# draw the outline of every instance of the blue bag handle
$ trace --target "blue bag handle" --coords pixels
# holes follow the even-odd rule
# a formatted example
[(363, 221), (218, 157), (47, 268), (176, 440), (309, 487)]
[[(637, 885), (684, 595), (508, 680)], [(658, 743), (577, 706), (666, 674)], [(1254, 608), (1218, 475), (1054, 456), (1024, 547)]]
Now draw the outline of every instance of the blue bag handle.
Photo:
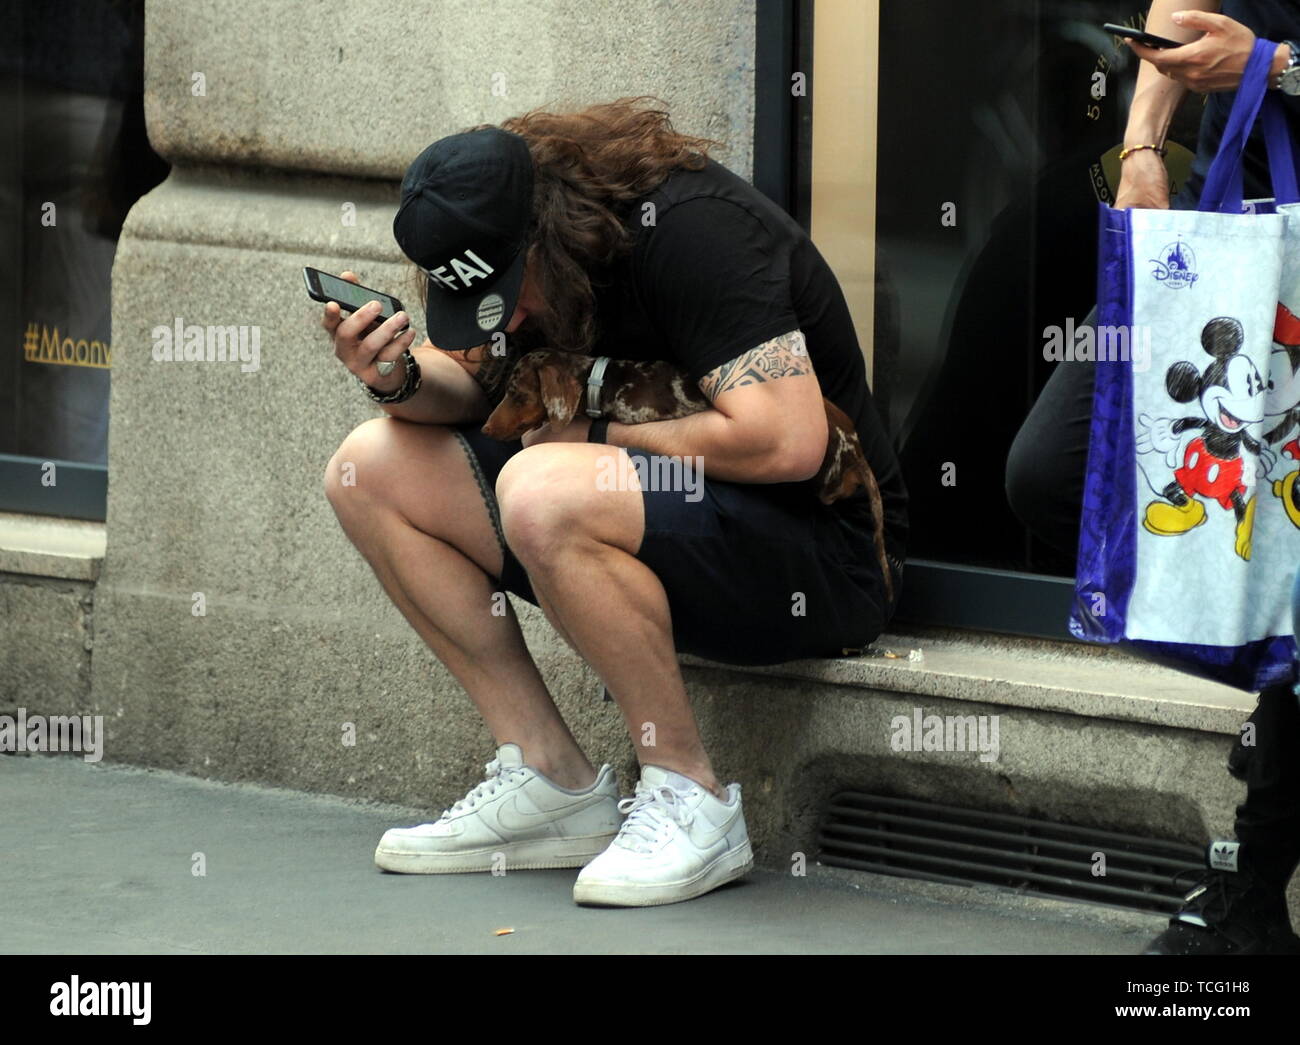
[(1242, 209), (1243, 187), (1242, 159), (1251, 130), (1262, 111), (1264, 133), (1274, 194), (1278, 204), (1300, 202), (1293, 147), (1280, 99), (1268, 96), (1270, 72), (1277, 45), (1270, 41), (1257, 39), (1247, 64), (1222, 136), (1218, 153), (1207, 175), (1199, 205), (1199, 211), (1240, 214)]

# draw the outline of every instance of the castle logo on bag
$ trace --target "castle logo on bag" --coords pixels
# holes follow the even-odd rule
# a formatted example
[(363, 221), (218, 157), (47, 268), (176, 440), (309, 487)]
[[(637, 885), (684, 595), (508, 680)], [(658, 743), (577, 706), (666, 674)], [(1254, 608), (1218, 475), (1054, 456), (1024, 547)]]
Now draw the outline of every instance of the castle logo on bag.
[(1194, 284), (1199, 278), (1196, 268), (1195, 254), (1189, 246), (1179, 240), (1164, 247), (1159, 258), (1150, 259), (1153, 266), (1152, 275), (1156, 280), (1173, 289), (1177, 289)]

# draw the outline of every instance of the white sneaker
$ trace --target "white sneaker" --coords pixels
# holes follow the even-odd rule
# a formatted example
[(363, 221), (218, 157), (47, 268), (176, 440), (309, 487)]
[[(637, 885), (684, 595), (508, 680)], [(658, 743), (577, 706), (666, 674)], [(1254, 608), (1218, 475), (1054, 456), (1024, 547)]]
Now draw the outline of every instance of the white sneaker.
[(754, 860), (741, 805), (741, 787), (730, 783), (726, 803), (695, 781), (657, 766), (643, 766), (635, 797), (620, 801), (619, 810), (629, 814), (611, 845), (579, 873), (574, 888), (575, 903), (620, 906), (653, 906), (695, 898), (752, 870)]
[(498, 749), (497, 758), (486, 765), (487, 778), (443, 813), (436, 822), (385, 831), (375, 853), (375, 865), (387, 871), (423, 874), (550, 868), (580, 867), (604, 850), (618, 833), (619, 821), (617, 778), (610, 765), (603, 765), (591, 787), (577, 792), (561, 788), (525, 764), (519, 746), (509, 742)]

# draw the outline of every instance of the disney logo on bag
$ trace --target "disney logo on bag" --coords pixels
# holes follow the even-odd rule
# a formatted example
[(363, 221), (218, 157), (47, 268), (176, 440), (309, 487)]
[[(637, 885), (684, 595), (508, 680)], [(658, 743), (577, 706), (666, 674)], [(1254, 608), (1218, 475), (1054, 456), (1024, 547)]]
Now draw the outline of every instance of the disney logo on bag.
[(1200, 278), (1196, 270), (1196, 263), (1194, 251), (1180, 240), (1166, 246), (1162, 251), (1162, 258), (1149, 259), (1153, 265), (1152, 276), (1158, 281), (1174, 289), (1192, 285)]

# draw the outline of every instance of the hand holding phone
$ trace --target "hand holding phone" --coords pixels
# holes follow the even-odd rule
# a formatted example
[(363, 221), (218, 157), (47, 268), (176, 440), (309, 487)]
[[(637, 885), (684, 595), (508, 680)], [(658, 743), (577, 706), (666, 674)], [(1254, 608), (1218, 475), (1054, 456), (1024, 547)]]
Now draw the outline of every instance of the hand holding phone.
[[(398, 364), (386, 373), (380, 373), (377, 363), (392, 363), (398, 361), (414, 342), (415, 334), (399, 299), (361, 286), (353, 272), (344, 272), (339, 278), (306, 267), (304, 271), (309, 297), (326, 302), (322, 325), (332, 337), (336, 357), (361, 381), (380, 392), (391, 392), (400, 387), (405, 377), (404, 368)], [(351, 313), (343, 319), (343, 311)]]
[[(1256, 36), (1249, 27), (1227, 16), (1213, 12), (1191, 9), (1173, 12), (1172, 22), (1183, 31), (1202, 34), (1196, 39), (1180, 43), (1111, 24), (1105, 28), (1130, 38), (1131, 49), (1158, 72), (1188, 90), (1203, 94), (1237, 89), (1256, 42)], [(1276, 64), (1286, 65), (1290, 58), (1289, 46), (1280, 42), (1276, 45), (1274, 75), (1282, 71)]]

